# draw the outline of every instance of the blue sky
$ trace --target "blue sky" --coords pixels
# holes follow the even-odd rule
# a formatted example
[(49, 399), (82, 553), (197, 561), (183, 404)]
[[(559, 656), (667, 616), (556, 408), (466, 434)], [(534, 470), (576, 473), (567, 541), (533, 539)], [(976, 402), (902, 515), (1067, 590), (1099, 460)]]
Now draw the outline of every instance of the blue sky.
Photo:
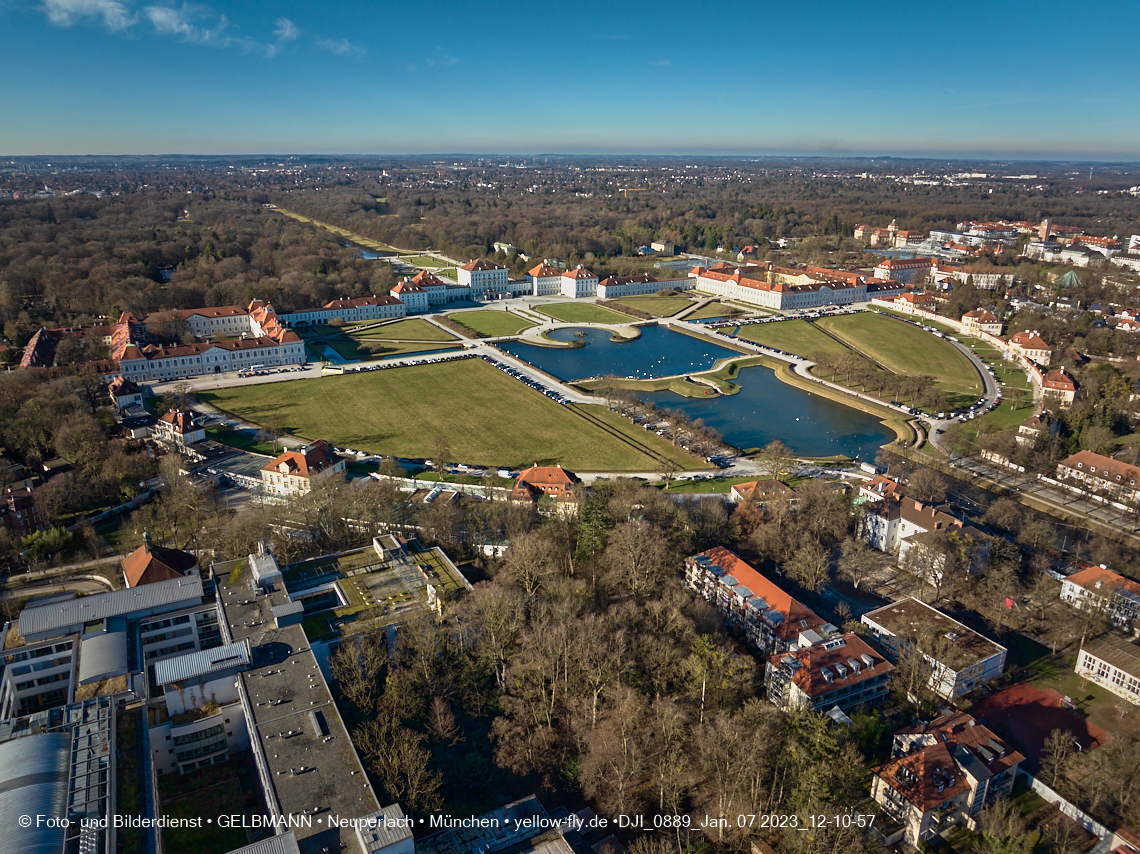
[(472, 4), (441, 0), (324, 3), (127, 0), (0, 0), (0, 154), (169, 153), (812, 153), (1140, 159), (1140, 50), (1140, 2), (1104, 0), (1088, 7), (1048, 0), (941, 3), (772, 2), (728, 3), (621, 2)]

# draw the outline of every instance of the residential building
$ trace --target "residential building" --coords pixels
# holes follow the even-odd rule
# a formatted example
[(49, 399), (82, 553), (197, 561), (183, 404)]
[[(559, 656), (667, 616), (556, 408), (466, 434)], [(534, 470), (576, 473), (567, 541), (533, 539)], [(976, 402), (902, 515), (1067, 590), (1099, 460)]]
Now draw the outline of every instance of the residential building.
[(1110, 258), (1110, 263), (1117, 266), (1127, 269), (1133, 272), (1140, 272), (1140, 253), (1131, 249), (1128, 251), (1117, 254)]
[(511, 497), (517, 501), (532, 501), (547, 496), (559, 502), (576, 502), (581, 481), (573, 472), (563, 469), (561, 465), (551, 466), (540, 466), (536, 464), (521, 472), (516, 480)]
[(5, 528), (13, 539), (25, 537), (50, 526), (49, 521), (37, 505), (34, 490), (28, 486), (22, 487), (8, 487), (4, 492), (0, 506), (0, 527)]
[(1069, 405), (1076, 399), (1078, 388), (1075, 379), (1062, 368), (1058, 368), (1044, 374), (1042, 382), (1042, 395), (1048, 400), (1057, 401), (1063, 408)]
[(1140, 496), (1137, 486), (1140, 481), (1140, 468), (1083, 449), (1057, 464), (1057, 474), (1058, 478), (1079, 484), (1086, 490), (1110, 495), (1120, 501), (1133, 502)]
[(141, 390), (136, 384), (122, 376), (118, 376), (109, 384), (109, 393), (115, 406), (120, 412), (131, 406), (141, 406), (143, 402), (143, 395)]
[(1011, 336), (1008, 343), (1011, 353), (1023, 356), (1027, 359), (1042, 366), (1047, 366), (1051, 358), (1051, 349), (1036, 331), (1020, 331)]
[[(972, 560), (970, 570), (975, 571), (982, 569), (988, 560), (988, 542), (982, 532), (938, 508), (924, 504), (912, 498), (891, 497), (888, 493), (897, 491), (884, 486), (882, 500), (866, 504), (867, 510), (862, 520), (861, 535), (872, 547), (887, 553), (897, 553), (900, 563), (907, 560), (911, 549), (918, 547), (922, 550), (929, 547), (930, 535), (948, 533), (970, 548)], [(932, 571), (938, 571), (935, 560), (931, 565)]]
[(1079, 571), (1066, 577), (1062, 582), (1060, 598), (1076, 609), (1090, 608), (1103, 614), (1112, 624), (1121, 629), (1130, 630), (1140, 625), (1140, 583), (1113, 572), (1102, 565), (1085, 567)]
[(799, 497), (795, 490), (777, 479), (767, 479), (740, 483), (732, 486), (730, 490), (730, 498), (738, 504), (749, 503), (766, 513), (780, 509), (797, 509), (799, 502)]
[(141, 349), (134, 345), (128, 345), (119, 361), (121, 375), (135, 382), (146, 381), (165, 381), (194, 376), (244, 370), (256, 365), (271, 367), (302, 364), (306, 361), (304, 343), (293, 331), (286, 330), (279, 341), (267, 336), (161, 348), (148, 345)]
[(470, 286), (451, 284), (446, 282), (429, 270), (422, 270), (411, 278), (412, 283), (422, 288), (427, 292), (429, 305), (435, 306), (447, 304), (455, 301), (471, 299), (472, 293)]
[(654, 241), (650, 243), (652, 249), (656, 254), (671, 256), (675, 254), (675, 247), (673, 243), (668, 241)]
[(510, 292), (508, 281), (508, 268), (482, 258), (468, 262), (457, 269), (457, 278), (460, 285), (469, 287), (473, 298), (478, 299), (493, 299), (503, 294)]
[(906, 598), (862, 615), (862, 622), (870, 627), (872, 638), (888, 658), (897, 664), (901, 655), (917, 652), (930, 670), (928, 686), (939, 696), (951, 701), (1003, 673), (1007, 653), (1006, 649), (929, 605), (912, 598)]
[(879, 263), (874, 269), (874, 276), (907, 284), (925, 279), (931, 276), (933, 270), (937, 267), (938, 263), (935, 258), (927, 258), (899, 259), (887, 259)]
[(144, 544), (123, 559), (122, 564), (125, 587), (129, 588), (192, 576), (200, 572), (198, 557), (189, 552), (152, 545), (149, 532), (143, 532)]
[(1039, 438), (1045, 435), (1048, 427), (1049, 415), (1047, 411), (1043, 411), (1019, 425), (1018, 432), (1014, 437), (1018, 444), (1031, 445), (1035, 444)]
[(935, 297), (924, 292), (906, 293), (896, 296), (876, 295), (873, 299), (874, 303), (887, 306), (901, 313), (908, 314), (919, 314), (924, 313), (937, 314), (939, 302)]
[(561, 271), (543, 262), (530, 269), (527, 274), (527, 278), (532, 284), (532, 296), (547, 296), (561, 293)]
[(165, 444), (181, 447), (205, 440), (205, 425), (198, 420), (195, 412), (191, 410), (178, 410), (172, 409), (163, 414), (156, 422), (154, 426), (154, 435), (157, 440)]
[(561, 278), (560, 293), (564, 296), (571, 298), (597, 297), (598, 277), (583, 266), (579, 265), (575, 268), (562, 273)]
[(882, 703), (888, 696), (893, 665), (854, 633), (846, 633), (827, 638), (805, 647), (769, 656), (766, 663), (765, 683), (768, 700), (785, 710), (805, 707), (825, 714), (837, 708), (845, 714), (868, 710)]
[(782, 590), (727, 548), (717, 547), (685, 559), (685, 584), (712, 604), (722, 616), (729, 627), (738, 631), (763, 654), (773, 654), (808, 646), (838, 630), (833, 626)]
[(905, 487), (897, 480), (881, 475), (861, 483), (858, 489), (858, 497), (862, 498), (867, 502), (878, 502), (887, 499), (901, 499), (905, 494)]
[(297, 449), (284, 452), (261, 469), (262, 489), (265, 494), (281, 496), (298, 496), (310, 492), (316, 479), (344, 472), (346, 467), (346, 461), (335, 453), (326, 441), (318, 440), (310, 444)]
[(996, 336), (1002, 335), (1003, 326), (1002, 322), (987, 310), (979, 308), (964, 314), (961, 319), (963, 333), (974, 334), (981, 332)]
[(517, 248), (512, 244), (504, 242), (494, 242), (493, 247), (494, 251), (506, 254), (517, 254)]
[(956, 824), (976, 828), (976, 816), (988, 805), (1011, 794), (1019, 766), (1025, 757), (1013, 749), (977, 720), (963, 712), (952, 712), (927, 723), (895, 732), (893, 748), (894, 757), (873, 770), (871, 797), (896, 821), (904, 826), (906, 839), (913, 845), (932, 839), (941, 831)]
[(416, 284), (406, 277), (402, 281), (396, 284), (391, 290), (391, 295), (399, 300), (405, 305), (407, 314), (425, 313), (430, 309), (430, 303), (428, 293), (426, 288)]
[(1108, 634), (1084, 643), (1074, 668), (1076, 672), (1135, 705), (1140, 705), (1140, 645), (1114, 634)]

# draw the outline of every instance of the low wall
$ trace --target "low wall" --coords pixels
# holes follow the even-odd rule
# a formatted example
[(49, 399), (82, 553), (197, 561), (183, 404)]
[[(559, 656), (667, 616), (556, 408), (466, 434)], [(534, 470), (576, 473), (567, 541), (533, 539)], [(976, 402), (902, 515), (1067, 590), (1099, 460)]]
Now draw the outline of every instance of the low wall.
[(1074, 805), (1041, 781), (1020, 769), (1028, 780), (1030, 789), (1052, 804), (1056, 804), (1061, 812), (1078, 823), (1082, 828), (1099, 839), (1103, 839), (1112, 833), (1108, 828)]

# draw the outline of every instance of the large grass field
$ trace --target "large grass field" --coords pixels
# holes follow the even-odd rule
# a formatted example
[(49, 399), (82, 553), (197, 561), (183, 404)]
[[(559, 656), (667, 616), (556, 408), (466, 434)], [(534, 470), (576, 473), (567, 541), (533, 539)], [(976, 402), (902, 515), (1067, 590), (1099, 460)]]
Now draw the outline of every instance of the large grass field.
[(574, 323), (578, 322), (595, 323), (620, 324), (631, 322), (634, 318), (591, 303), (565, 302), (547, 305), (535, 306), (534, 310), (560, 321)]
[(616, 301), (623, 305), (659, 317), (671, 317), (693, 303), (689, 298), (680, 297), (631, 296)]
[(416, 318), (410, 318), (358, 331), (354, 330), (349, 334), (370, 338), (415, 340), (422, 341), (456, 341), (457, 337), (422, 319)]
[(449, 444), (450, 458), (472, 464), (524, 467), (536, 463), (560, 463), (571, 469), (622, 471), (656, 471), (665, 456), (685, 468), (704, 468), (704, 463), (597, 406), (573, 407), (558, 404), (478, 359), (408, 367), (379, 372), (238, 387), (200, 393), (201, 400), (253, 423), (272, 415), (281, 419), (291, 434), (373, 452), (418, 457), (432, 457), (440, 437)]
[(870, 312), (824, 318), (816, 322), (853, 348), (879, 363), (892, 372), (911, 375), (928, 375), (934, 377), (936, 384), (948, 392), (976, 396), (982, 392), (981, 380), (970, 361), (950, 343), (914, 326)]
[(737, 337), (809, 358), (817, 354), (832, 355), (840, 355), (850, 350), (841, 343), (813, 326), (813, 324), (803, 320), (787, 320), (779, 322), (744, 326), (739, 329)]
[(435, 270), (441, 269), (449, 266), (447, 263), (431, 256), (421, 255), (413, 256), (401, 256), (399, 260), (403, 262), (417, 267)]
[(487, 309), (461, 312), (448, 315), (448, 319), (469, 329), (475, 334), (482, 337), (496, 337), (514, 335), (524, 330), (532, 327), (537, 324), (509, 311), (493, 310)]
[[(394, 342), (388, 339), (361, 335), (350, 338), (328, 340), (324, 342), (345, 359), (351, 361), (365, 361), (405, 354), (448, 349), (458, 341), (426, 343), (422, 342)], [(372, 353), (358, 346), (365, 343), (379, 343), (383, 346), (383, 351)]]

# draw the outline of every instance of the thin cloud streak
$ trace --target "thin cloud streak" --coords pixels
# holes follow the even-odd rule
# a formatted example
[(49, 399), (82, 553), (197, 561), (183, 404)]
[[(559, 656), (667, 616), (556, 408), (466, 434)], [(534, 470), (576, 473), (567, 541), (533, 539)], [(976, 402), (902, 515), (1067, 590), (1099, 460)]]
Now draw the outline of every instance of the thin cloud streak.
[(338, 56), (363, 56), (366, 52), (364, 48), (353, 44), (346, 39), (317, 39), (314, 44), (319, 48), (330, 52)]
[(84, 19), (101, 19), (104, 26), (113, 31), (124, 30), (134, 25), (138, 19), (125, 5), (117, 0), (46, 0), (40, 8), (45, 14), (50, 22), (59, 26), (70, 27)]

